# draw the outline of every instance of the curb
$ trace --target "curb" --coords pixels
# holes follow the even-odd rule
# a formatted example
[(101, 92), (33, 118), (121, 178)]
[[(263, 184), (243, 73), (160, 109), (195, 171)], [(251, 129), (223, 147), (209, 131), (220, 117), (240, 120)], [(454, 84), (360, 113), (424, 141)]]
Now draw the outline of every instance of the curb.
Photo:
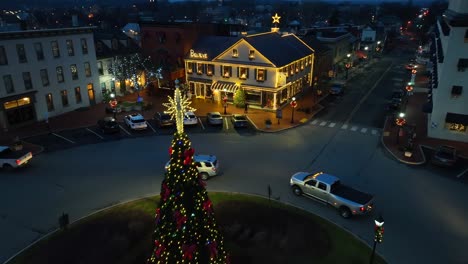
[[(398, 161), (405, 164), (412, 165), (422, 165), (427, 162), (423, 151), (421, 145), (418, 145), (418, 148), (421, 153), (421, 154), (423, 161), (419, 162), (406, 161), (402, 159), (401, 159), (390, 150), (387, 146), (384, 141), (384, 135), (382, 132), (381, 141), (381, 142), (385, 149)], [(388, 119), (388, 117), (386, 117), (384, 124), (384, 129), (385, 129)]]
[[(276, 202), (290, 206), (294, 208), (302, 210), (322, 219), (338, 227), (342, 230), (346, 232), (364, 244), (371, 248), (371, 247), (364, 239), (357, 235), (353, 233), (349, 230), (343, 226), (332, 221), (331, 220), (318, 215), (304, 208), (292, 204), (287, 202), (282, 202), (275, 200)], [(142, 196), (136, 198), (123, 201), (103, 208), (97, 210), (84, 216), (79, 218), (74, 221), (68, 224), (71, 225), (93, 215), (111, 208), (127, 203), (155, 196), (159, 196), (159, 194), (150, 194)], [(56, 228), (34, 241), (30, 244), (25, 247), (3, 262), (3, 264), (6, 264), (11, 261), (19, 255), (41, 241), (47, 238), (60, 231), (60, 228)], [(214, 190), (210, 192), (218, 192), (232, 194), (238, 194), (259, 197), (259, 198), (268, 199), (266, 196), (260, 194), (250, 193), (234, 192), (218, 191)], [(386, 263), (389, 263), (382, 255), (377, 253)]]

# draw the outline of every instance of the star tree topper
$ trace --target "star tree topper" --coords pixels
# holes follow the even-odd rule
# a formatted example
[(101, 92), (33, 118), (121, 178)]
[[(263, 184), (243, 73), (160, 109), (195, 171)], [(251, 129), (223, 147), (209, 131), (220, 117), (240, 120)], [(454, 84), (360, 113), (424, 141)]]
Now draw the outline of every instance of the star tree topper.
[(280, 23), (280, 18), (282, 17), (278, 16), (278, 15), (276, 12), (275, 15), (271, 18), (273, 19), (273, 23)]
[(169, 114), (176, 120), (177, 133), (181, 134), (184, 132), (183, 125), (184, 116), (186, 112), (191, 111), (193, 112), (197, 110), (189, 106), (191, 102), (186, 96), (181, 94), (179, 87), (179, 79), (175, 79), (175, 85), (176, 89), (175, 90), (174, 97), (172, 98), (168, 96), (169, 103), (162, 103), (169, 110), (164, 111), (164, 113)]

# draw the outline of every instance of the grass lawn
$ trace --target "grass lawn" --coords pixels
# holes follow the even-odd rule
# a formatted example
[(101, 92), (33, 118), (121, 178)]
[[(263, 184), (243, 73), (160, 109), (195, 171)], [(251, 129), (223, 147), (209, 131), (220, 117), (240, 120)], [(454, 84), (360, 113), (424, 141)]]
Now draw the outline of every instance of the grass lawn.
[[(233, 264), (264, 263), (321, 263), (325, 264), (346, 263), (353, 264), (368, 263), (371, 252), (369, 247), (342, 229), (316, 216), (295, 208), (259, 197), (226, 193), (208, 193), (214, 205), (215, 217), (224, 234), (226, 251), (230, 253)], [(116, 206), (93, 215), (71, 225), (65, 230), (57, 232), (37, 243), (12, 260), (7, 264), (34, 264), (38, 263), (51, 264), (83, 264), (87, 263), (122, 264), (144, 263), (152, 249), (151, 235), (154, 229), (154, 213), (159, 200), (158, 196), (139, 200)], [(375, 264), (386, 263), (376, 255)]]

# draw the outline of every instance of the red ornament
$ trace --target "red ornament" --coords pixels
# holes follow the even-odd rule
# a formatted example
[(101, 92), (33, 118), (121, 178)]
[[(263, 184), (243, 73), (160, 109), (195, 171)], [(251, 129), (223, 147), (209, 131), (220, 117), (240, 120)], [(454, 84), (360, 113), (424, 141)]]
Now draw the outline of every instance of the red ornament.
[(165, 249), (165, 246), (158, 242), (160, 241), (156, 240), (155, 243), (155, 255), (158, 257), (160, 257), (162, 253)]
[(165, 182), (164, 184), (163, 182), (162, 188), (163, 186), (163, 191), (161, 197), (162, 195), (163, 201), (166, 201), (170, 194), (170, 190)]
[(184, 162), (184, 165), (188, 165), (191, 164), (192, 160), (192, 158), (187, 156), (184, 160), (183, 164)]
[(186, 222), (187, 218), (187, 217), (182, 214), (178, 211), (177, 210), (174, 214), (176, 221), (177, 229), (180, 229), (185, 222)]
[(214, 241), (208, 244), (208, 248), (210, 252), (210, 258), (214, 258), (217, 257), (218, 254), (217, 243), (218, 242)]
[(211, 212), (212, 210), (212, 202), (209, 200), (207, 200), (203, 202), (203, 209), (208, 212)]
[(192, 148), (190, 148), (184, 151), (184, 157), (192, 157), (194, 154), (194, 149)]
[(196, 245), (194, 244), (190, 245), (184, 245), (182, 246), (183, 254), (183, 259), (185, 259), (192, 260), (193, 256), (194, 253), (196, 249)]
[(169, 154), (172, 155), (173, 151), (172, 147), (173, 146), (169, 147)]

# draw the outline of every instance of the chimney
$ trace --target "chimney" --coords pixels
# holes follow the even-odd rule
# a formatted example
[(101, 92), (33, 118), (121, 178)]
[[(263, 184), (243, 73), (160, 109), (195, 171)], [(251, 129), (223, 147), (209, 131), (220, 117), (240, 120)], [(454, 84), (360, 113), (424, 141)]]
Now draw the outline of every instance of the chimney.
[(78, 24), (78, 18), (76, 14), (72, 15), (72, 27), (76, 27), (80, 26)]

